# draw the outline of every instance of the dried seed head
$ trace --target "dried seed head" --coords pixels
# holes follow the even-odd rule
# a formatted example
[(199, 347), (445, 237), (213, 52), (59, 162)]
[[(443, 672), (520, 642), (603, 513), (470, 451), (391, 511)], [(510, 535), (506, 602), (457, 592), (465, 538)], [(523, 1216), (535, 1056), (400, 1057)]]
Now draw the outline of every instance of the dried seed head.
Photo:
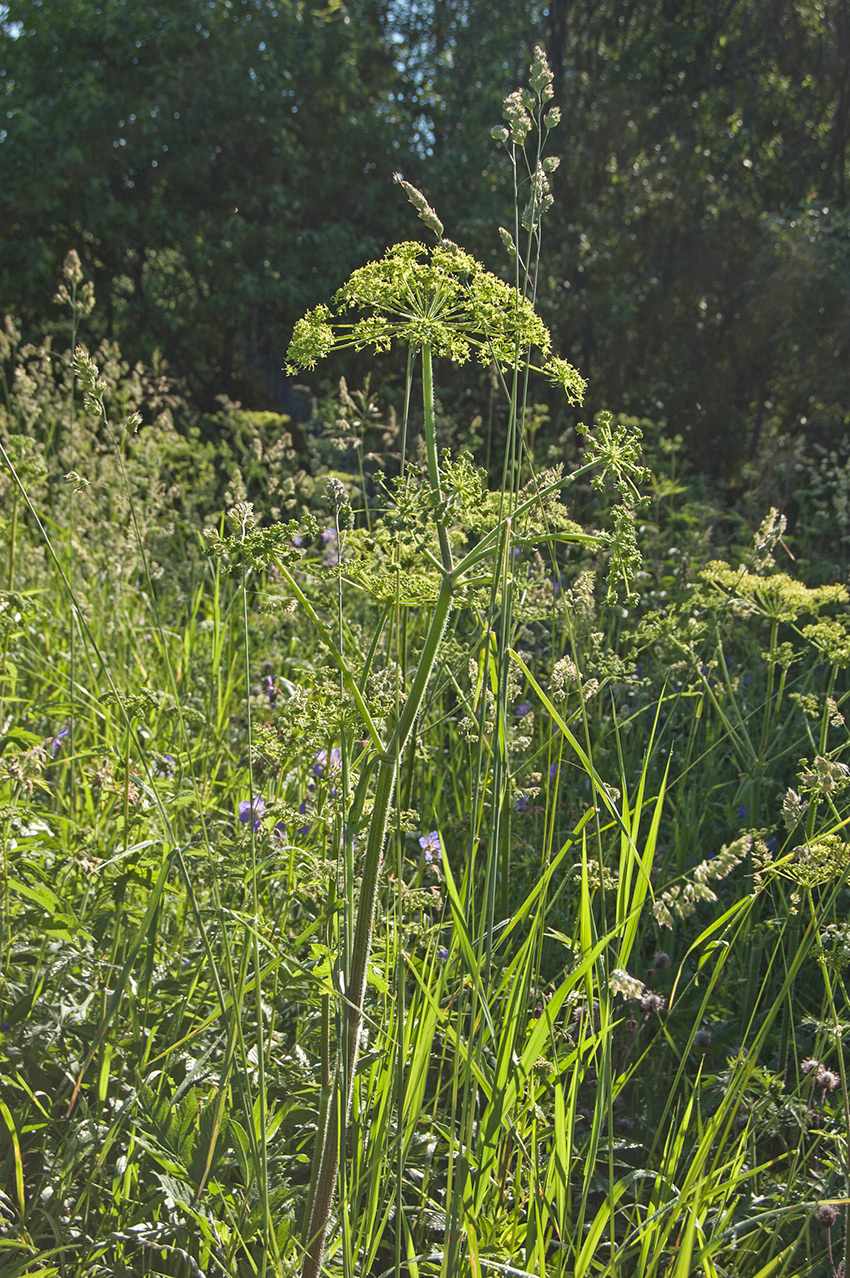
[(839, 1216), (839, 1212), (837, 1208), (828, 1203), (821, 1203), (814, 1212), (814, 1217), (817, 1222), (829, 1230), (836, 1222)]
[(694, 1036), (694, 1046), (701, 1050), (705, 1050), (711, 1043), (712, 1039), (712, 1035), (710, 1031), (706, 1029), (699, 1029)]
[(839, 1076), (834, 1072), (821, 1067), (816, 1078), (817, 1085), (825, 1091), (832, 1091), (836, 1089), (839, 1083)]
[(820, 1062), (815, 1058), (806, 1058), (801, 1062), (800, 1067), (801, 1073), (807, 1075), (816, 1069), (821, 1069)]
[(348, 504), (349, 499), (344, 485), (340, 480), (332, 476), (327, 479), (327, 495), (334, 507), (338, 509)]

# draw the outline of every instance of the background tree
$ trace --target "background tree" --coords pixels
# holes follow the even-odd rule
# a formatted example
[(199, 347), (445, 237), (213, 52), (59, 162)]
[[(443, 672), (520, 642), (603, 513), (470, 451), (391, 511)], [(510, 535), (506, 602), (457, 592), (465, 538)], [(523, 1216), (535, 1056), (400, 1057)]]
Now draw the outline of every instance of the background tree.
[[(613, 404), (667, 419), (688, 438), (692, 455), (704, 467), (727, 470), (757, 451), (769, 423), (773, 431), (799, 429), (841, 431), (848, 423), (847, 337), (849, 316), (846, 228), (850, 86), (850, 12), (842, 0), (728, 0), (724, 3), (626, 2), (611, 0), (593, 6), (553, 0), (546, 19), (549, 52), (571, 136), (557, 180), (562, 232), (549, 238), (561, 246), (560, 265), (552, 274), (553, 304), (578, 348), (575, 353)], [(828, 279), (827, 293), (814, 308), (810, 296)], [(801, 370), (796, 390), (788, 366)], [(820, 230), (810, 240), (813, 213)]]
[[(293, 321), (341, 278), (394, 241), (418, 234), (412, 213), (389, 186), (393, 168), (425, 190), (453, 236), (495, 269), (508, 270), (496, 231), (511, 206), (509, 170), (490, 135), (506, 92), (522, 78), (536, 41), (547, 46), (563, 116), (539, 303), (559, 342), (590, 376), (589, 412), (605, 407), (651, 416), (684, 437), (695, 464), (733, 479), (786, 436), (840, 442), (850, 412), (850, 232), (848, 228), (848, 134), (850, 130), (850, 12), (845, 0), (534, 0), (331, 0), (323, 7), (300, 0), (158, 0), (142, 9), (123, 0), (107, 0), (97, 9), (78, 0), (9, 0), (0, 28), (0, 96), (5, 116), (0, 134), (0, 308), (16, 311), (33, 334), (44, 326), (63, 254), (76, 244), (98, 287), (100, 324), (132, 354), (149, 356), (158, 345), (200, 399), (235, 392), (253, 407), (280, 407), (285, 390), (279, 371)], [(459, 420), (481, 410), (481, 394), (463, 372), (453, 388)]]
[[(541, 302), (562, 343), (590, 374), (590, 410), (608, 406), (664, 420), (684, 435), (696, 464), (729, 477), (781, 433), (839, 437), (848, 425), (850, 304), (847, 217), (850, 114), (850, 11), (843, 0), (641, 0), (553, 0), (548, 5), (465, 3), (413, 0), (400, 6), (408, 92), (417, 98), (418, 140), (429, 162), (421, 178), (449, 227), (458, 227), (483, 255), (497, 251), (494, 224), (505, 213), (504, 178), (485, 139), (505, 88), (516, 80), (535, 40), (543, 40), (555, 73), (555, 98), (565, 113), (558, 139), (562, 164), (552, 180), (557, 199), (547, 224)], [(461, 177), (464, 168), (475, 179), (473, 199)]]
[(2, 95), (6, 118), (0, 148), (3, 180), (0, 196), (0, 305), (16, 310), (33, 327), (43, 323), (64, 253), (75, 244), (96, 284), (102, 326), (132, 354), (148, 353), (158, 344), (201, 397), (236, 386), (259, 400), (275, 396), (288, 324), (337, 279), (381, 248), (394, 218), (386, 212), (386, 185), (372, 176), (393, 171), (399, 135), (386, 105), (395, 74), (382, 0), (332, 0), (321, 8), (290, 0), (160, 0), (145, 6), (114, 0), (95, 7), (82, 0), (10, 0), (1, 29)]

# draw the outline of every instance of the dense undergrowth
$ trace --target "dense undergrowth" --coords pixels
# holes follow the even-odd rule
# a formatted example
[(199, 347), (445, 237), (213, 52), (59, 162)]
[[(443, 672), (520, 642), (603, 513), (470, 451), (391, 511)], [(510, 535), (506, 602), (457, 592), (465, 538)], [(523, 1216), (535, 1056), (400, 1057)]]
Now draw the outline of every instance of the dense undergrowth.
[[(215, 420), (192, 418), (162, 369), (126, 368), (117, 350), (79, 347), (93, 300), (72, 255), (60, 291), (71, 324), (68, 349), (18, 347), (12, 322), (5, 328), (0, 619), (0, 1218), (0, 1269), (9, 1275), (498, 1274), (630, 1277), (836, 1275), (846, 1259), (850, 1109), (843, 1044), (849, 1021), (847, 682), (850, 621), (835, 545), (768, 507), (734, 514), (678, 465), (677, 441), (652, 424), (602, 417), (586, 435), (536, 449), (531, 363), (581, 397), (579, 375), (552, 355), (530, 302), (546, 187), (541, 150), (529, 160), (531, 200), (514, 229), (515, 291), (450, 246), (422, 196), (409, 192), (437, 247), (403, 246), (352, 279), (332, 310), (306, 317), (288, 358), (308, 367), (331, 343), (404, 341), (411, 351), (405, 403), (396, 416), (365, 386), (324, 405), (297, 447), (283, 418), (224, 403)], [(479, 472), (470, 453), (439, 451), (458, 424), (442, 422), (431, 375), (476, 352), (503, 392), (504, 463)], [(505, 142), (515, 165), (552, 126), (545, 63), (537, 59), (526, 95), (509, 101)], [(829, 510), (828, 471), (814, 464), (807, 493)], [(344, 328), (347, 304), (366, 308), (366, 330)]]

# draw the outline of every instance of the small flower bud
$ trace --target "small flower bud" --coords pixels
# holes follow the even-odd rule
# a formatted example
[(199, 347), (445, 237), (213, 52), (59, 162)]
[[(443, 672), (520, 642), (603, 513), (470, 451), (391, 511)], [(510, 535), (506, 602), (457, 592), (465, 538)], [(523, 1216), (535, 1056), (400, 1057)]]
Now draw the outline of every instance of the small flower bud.
[(821, 1203), (814, 1212), (814, 1217), (817, 1222), (829, 1230), (835, 1224), (839, 1216), (839, 1212), (837, 1208), (828, 1203)]

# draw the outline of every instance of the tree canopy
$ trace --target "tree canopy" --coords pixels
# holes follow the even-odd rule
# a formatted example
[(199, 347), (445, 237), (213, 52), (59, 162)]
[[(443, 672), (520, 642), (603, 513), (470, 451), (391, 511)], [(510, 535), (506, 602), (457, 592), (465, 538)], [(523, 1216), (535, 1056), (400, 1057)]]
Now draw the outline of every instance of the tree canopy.
[(285, 324), (346, 271), (380, 248), (388, 227), (383, 184), (372, 177), (397, 165), (394, 125), (387, 104), (394, 73), (383, 2), (370, 0), (312, 8), (292, 0), (157, 0), (144, 6), (121, 0), (92, 5), (83, 0), (10, 0), (3, 26), (3, 94), (7, 118), (0, 154), (4, 177), (0, 194), (2, 302), (35, 322), (46, 312), (64, 252), (76, 245), (95, 280), (107, 333), (140, 350), (159, 344), (194, 387), (227, 389), (234, 377), (262, 395), (252, 380), (280, 367)]
[(780, 432), (840, 439), (850, 413), (850, 222), (848, 218), (848, 137), (850, 133), (850, 13), (844, 0), (549, 0), (326, 0), (156, 0), (143, 8), (123, 0), (8, 0), (0, 24), (0, 170), (0, 308), (16, 312), (30, 330), (45, 326), (63, 255), (75, 246), (97, 287), (99, 325), (133, 355), (149, 355), (157, 346), (200, 398), (234, 391), (257, 407), (280, 407), (283, 356), (295, 319), (355, 269), (413, 231), (410, 212), (390, 186), (394, 168), (426, 190), (451, 236), (501, 274), (507, 269), (497, 232), (511, 204), (509, 167), (490, 136), (505, 94), (522, 79), (535, 41), (546, 46), (563, 115), (539, 303), (558, 343), (590, 377), (590, 403), (665, 419), (701, 464), (732, 472)]

